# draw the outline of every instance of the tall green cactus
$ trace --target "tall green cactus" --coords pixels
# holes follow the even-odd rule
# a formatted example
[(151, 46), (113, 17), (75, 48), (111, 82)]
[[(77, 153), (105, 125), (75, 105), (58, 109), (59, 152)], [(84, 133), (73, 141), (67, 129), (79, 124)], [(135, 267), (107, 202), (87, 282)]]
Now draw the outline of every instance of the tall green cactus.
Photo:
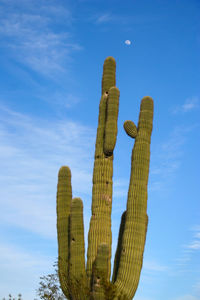
[(113, 57), (107, 57), (103, 65), (102, 94), (99, 107), (99, 116), (96, 143), (93, 175), (92, 208), (88, 238), (87, 265), (85, 270), (85, 257), (83, 211), (83, 204), (80, 198), (72, 198), (71, 175), (69, 167), (65, 166), (61, 167), (58, 175), (57, 198), (57, 224), (58, 246), (58, 259), (59, 277), (62, 290), (68, 299), (79, 300), (89, 299), (100, 300), (113, 299), (117, 300), (124, 299), (131, 300), (134, 296), (138, 286), (142, 266), (148, 219), (147, 212), (147, 190), (150, 154), (150, 146), (153, 118), (153, 99), (147, 96), (143, 98), (141, 102), (138, 127), (131, 121), (125, 121), (124, 126), (125, 131), (131, 137), (136, 139), (132, 152), (131, 165), (131, 173), (126, 211), (122, 214), (117, 247), (114, 263), (112, 282), (110, 282), (111, 268), (111, 246), (112, 242), (111, 223), (112, 195), (113, 153), (116, 141), (119, 98), (119, 91), (115, 85), (115, 74), (116, 64)]

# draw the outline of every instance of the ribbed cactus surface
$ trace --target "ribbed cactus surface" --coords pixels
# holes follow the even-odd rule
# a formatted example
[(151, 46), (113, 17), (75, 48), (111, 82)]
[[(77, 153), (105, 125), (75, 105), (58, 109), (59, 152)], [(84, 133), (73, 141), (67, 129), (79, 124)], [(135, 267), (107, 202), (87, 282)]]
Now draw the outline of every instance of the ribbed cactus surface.
[(92, 204), (92, 213), (88, 236), (87, 264), (85, 269), (84, 229), (83, 218), (83, 204), (81, 198), (72, 198), (71, 175), (69, 167), (65, 166), (61, 167), (58, 175), (57, 198), (57, 224), (59, 277), (62, 290), (68, 299), (79, 300), (87, 299), (94, 300), (131, 300), (134, 296), (138, 286), (142, 265), (148, 220), (147, 211), (147, 189), (149, 169), (151, 135), (153, 119), (153, 100), (149, 96), (142, 98), (138, 126), (131, 121), (125, 121), (124, 126), (125, 131), (131, 137), (136, 139), (132, 152), (131, 165), (131, 172), (126, 210), (122, 215), (117, 246), (114, 263), (112, 282), (110, 282), (111, 268), (111, 247), (112, 243), (111, 220), (112, 201), (113, 153), (116, 142), (119, 101), (119, 91), (115, 85), (115, 76), (116, 64), (113, 57), (109, 57), (104, 61), (102, 83), (102, 93), (99, 108), (99, 116), (96, 141), (93, 175)]

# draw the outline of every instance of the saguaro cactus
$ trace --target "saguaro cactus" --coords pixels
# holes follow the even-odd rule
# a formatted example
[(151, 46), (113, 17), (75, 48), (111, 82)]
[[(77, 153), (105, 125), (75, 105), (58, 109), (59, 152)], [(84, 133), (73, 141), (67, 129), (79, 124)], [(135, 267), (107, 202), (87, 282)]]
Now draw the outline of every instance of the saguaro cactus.
[(153, 118), (153, 99), (147, 96), (143, 98), (141, 102), (138, 127), (131, 121), (125, 121), (124, 128), (127, 134), (136, 140), (132, 151), (130, 180), (126, 211), (122, 214), (117, 247), (114, 263), (112, 282), (110, 282), (111, 266), (111, 246), (112, 242), (111, 223), (112, 195), (113, 153), (116, 141), (119, 98), (119, 91), (115, 85), (115, 73), (116, 65), (113, 57), (107, 57), (104, 63), (102, 83), (102, 94), (99, 107), (99, 116), (96, 143), (93, 176), (92, 205), (92, 213), (88, 237), (87, 265), (85, 269), (85, 257), (83, 211), (83, 204), (80, 198), (72, 198), (71, 175), (69, 167), (65, 166), (61, 167), (58, 175), (57, 198), (57, 224), (58, 246), (58, 259), (59, 277), (62, 290), (68, 299), (79, 300), (87, 299), (102, 300), (113, 299), (117, 300), (124, 299), (131, 300), (134, 296), (138, 286), (142, 266), (148, 219), (147, 214), (147, 190), (150, 155), (150, 146)]

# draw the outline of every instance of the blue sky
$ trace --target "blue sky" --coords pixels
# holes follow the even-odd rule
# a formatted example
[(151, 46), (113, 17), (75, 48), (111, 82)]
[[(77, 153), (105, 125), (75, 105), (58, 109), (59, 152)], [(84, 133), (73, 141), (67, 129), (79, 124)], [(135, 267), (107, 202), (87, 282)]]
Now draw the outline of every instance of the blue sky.
[[(116, 84), (120, 91), (120, 98), (117, 142), (114, 154), (114, 173), (112, 221), (113, 244), (112, 251), (112, 267), (115, 252), (121, 215), (125, 209), (129, 182), (131, 153), (134, 142), (127, 137), (123, 129), (124, 120), (132, 120), (137, 124), (139, 113), (140, 100), (147, 95), (153, 97), (155, 106), (148, 191), (148, 207), (149, 223), (141, 277), (135, 300), (200, 300), (200, 191), (199, 176), (200, 122), (199, 118), (200, 108), (200, 2), (196, 0), (138, 0), (132, 1), (106, 0), (0, 0), (0, 163), (1, 167), (0, 184), (0, 283), (0, 298), (21, 293), (24, 300), (32, 300), (36, 297), (35, 290), (39, 285), (39, 277), (54, 272), (53, 264), (57, 258), (56, 213), (56, 191), (58, 170), (63, 164), (71, 167), (73, 195), (82, 198), (84, 207), (85, 245), (87, 250), (87, 239), (91, 208), (92, 175), (99, 102), (101, 93), (101, 78), (104, 59), (108, 56), (113, 56), (117, 62)], [(132, 44), (126, 45), (125, 40), (130, 40)]]

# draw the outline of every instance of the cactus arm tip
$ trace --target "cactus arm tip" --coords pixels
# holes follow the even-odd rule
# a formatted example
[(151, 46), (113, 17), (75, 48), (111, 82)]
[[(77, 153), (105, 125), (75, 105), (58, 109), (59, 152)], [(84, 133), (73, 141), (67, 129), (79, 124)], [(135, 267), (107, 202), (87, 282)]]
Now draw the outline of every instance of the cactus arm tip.
[(118, 88), (114, 86), (109, 89), (108, 94), (107, 103), (106, 116), (106, 120), (104, 138), (104, 147), (103, 151), (106, 156), (111, 156), (113, 153), (115, 147), (117, 136), (117, 130), (118, 132), (117, 124), (119, 108), (119, 99), (120, 93)]
[(104, 93), (108, 93), (109, 89), (114, 86), (115, 86), (116, 82), (116, 78), (115, 74), (116, 70), (116, 63), (113, 57), (110, 56), (105, 59), (103, 67), (102, 85), (102, 96)]
[(113, 56), (109, 56), (105, 59), (104, 63), (108, 61), (112, 61), (113, 63), (117, 63), (116, 62)]
[(59, 170), (58, 174), (57, 195), (57, 228), (58, 250), (58, 270), (61, 287), (66, 297), (69, 297), (69, 292), (68, 288), (66, 284), (66, 280), (68, 277), (68, 266), (69, 260), (68, 262), (69, 254), (69, 234), (68, 236), (69, 228), (69, 221), (70, 207), (72, 199), (71, 175), (70, 168), (66, 166), (62, 166)]
[(128, 136), (130, 136), (132, 138), (136, 138), (137, 134), (137, 128), (133, 121), (129, 120), (126, 120), (124, 123), (123, 128), (124, 126), (124, 129)]

